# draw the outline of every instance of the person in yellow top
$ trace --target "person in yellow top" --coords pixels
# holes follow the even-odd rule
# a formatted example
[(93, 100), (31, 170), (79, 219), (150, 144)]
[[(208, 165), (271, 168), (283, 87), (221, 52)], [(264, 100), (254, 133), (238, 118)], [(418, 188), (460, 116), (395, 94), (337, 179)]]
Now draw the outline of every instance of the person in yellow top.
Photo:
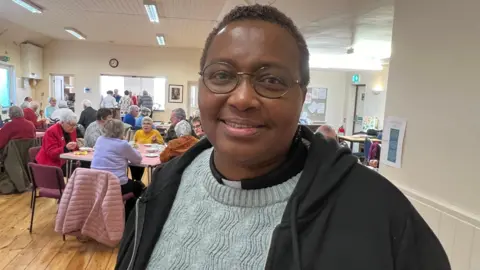
[(158, 130), (154, 129), (153, 128), (153, 120), (149, 117), (144, 117), (142, 121), (142, 129), (135, 132), (134, 139), (135, 143), (142, 144), (150, 144), (155, 143), (160, 144), (164, 144), (164, 142), (163, 138)]

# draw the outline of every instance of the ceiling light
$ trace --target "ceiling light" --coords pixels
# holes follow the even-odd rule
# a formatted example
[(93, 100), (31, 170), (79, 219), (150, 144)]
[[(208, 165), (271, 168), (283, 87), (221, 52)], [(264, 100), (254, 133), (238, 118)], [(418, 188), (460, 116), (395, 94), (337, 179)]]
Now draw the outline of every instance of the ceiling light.
[(156, 2), (151, 0), (144, 0), (144, 6), (146, 10), (150, 22), (155, 23), (159, 23), (159, 18), (157, 9), (156, 4)]
[(164, 35), (159, 34), (158, 33), (156, 37), (158, 45), (163, 46), (165, 46), (165, 40)]
[(77, 30), (73, 28), (65, 28), (65, 31), (69, 33), (75, 37), (81, 40), (85, 40), (86, 38), (86, 36)]
[(43, 12), (42, 8), (32, 2), (28, 0), (11, 0), (15, 3), (21, 6), (29, 11), (33, 13), (37, 13), (38, 14)]

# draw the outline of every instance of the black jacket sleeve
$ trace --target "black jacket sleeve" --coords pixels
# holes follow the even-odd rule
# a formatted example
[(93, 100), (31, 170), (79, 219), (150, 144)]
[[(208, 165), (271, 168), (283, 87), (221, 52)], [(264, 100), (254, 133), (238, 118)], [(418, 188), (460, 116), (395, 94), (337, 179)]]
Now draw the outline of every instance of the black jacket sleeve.
[(412, 206), (412, 211), (410, 216), (406, 221), (405, 227), (399, 246), (395, 262), (395, 270), (452, 270), (447, 256), (440, 242), (436, 236), (416, 210)]
[(86, 121), (85, 116), (85, 109), (80, 115), (80, 120), (79, 118), (78, 124), (80, 124), (86, 128), (85, 125), (85, 119)]

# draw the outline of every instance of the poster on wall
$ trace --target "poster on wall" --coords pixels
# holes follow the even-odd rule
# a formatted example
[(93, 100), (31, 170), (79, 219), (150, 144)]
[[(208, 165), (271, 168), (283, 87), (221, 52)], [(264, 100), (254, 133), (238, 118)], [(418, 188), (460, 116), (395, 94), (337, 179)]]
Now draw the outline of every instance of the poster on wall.
[(406, 129), (407, 120), (403, 118), (395, 117), (389, 117), (385, 120), (382, 138), (382, 144), (381, 163), (385, 164), (385, 165), (397, 168), (401, 168), (402, 164), (403, 145)]

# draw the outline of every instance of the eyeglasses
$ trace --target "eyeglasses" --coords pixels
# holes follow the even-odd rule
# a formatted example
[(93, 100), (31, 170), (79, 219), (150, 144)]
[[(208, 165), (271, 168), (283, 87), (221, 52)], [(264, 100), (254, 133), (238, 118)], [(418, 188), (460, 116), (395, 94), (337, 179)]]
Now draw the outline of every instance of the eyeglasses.
[(238, 72), (234, 66), (224, 62), (218, 62), (206, 66), (199, 74), (202, 76), (203, 82), (210, 91), (217, 94), (226, 94), (231, 92), (237, 88), (240, 83), (242, 76), (247, 75), (252, 78), (250, 82), (256, 93), (263, 97), (271, 99), (277, 99), (282, 97), (291, 89), (300, 84), (300, 80), (294, 80), (287, 70), (276, 67), (262, 67), (253, 73), (243, 72)]

